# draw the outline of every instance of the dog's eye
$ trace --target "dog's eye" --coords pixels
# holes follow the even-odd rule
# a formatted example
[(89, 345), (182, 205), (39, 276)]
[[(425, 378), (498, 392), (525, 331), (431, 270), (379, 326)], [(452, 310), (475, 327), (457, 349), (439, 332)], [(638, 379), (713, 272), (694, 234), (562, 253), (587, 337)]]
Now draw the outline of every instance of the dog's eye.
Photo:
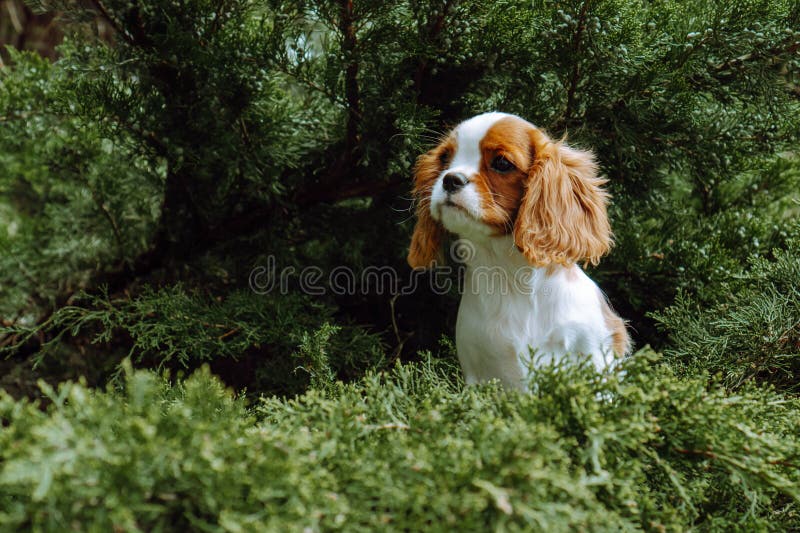
[(448, 164), (450, 159), (450, 155), (448, 151), (444, 151), (440, 153), (439, 157), (439, 161), (441, 165), (443, 168)]
[(494, 158), (491, 163), (491, 168), (496, 171), (501, 173), (505, 173), (510, 171), (515, 168), (513, 164), (507, 159), (503, 156), (499, 155)]

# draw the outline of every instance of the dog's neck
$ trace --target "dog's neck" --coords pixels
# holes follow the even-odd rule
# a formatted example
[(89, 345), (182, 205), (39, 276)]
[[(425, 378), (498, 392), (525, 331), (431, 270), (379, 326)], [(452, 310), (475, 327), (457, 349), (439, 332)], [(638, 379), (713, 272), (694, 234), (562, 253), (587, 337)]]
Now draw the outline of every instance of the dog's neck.
[(508, 295), (518, 294), (529, 295), (540, 289), (546, 278), (562, 267), (537, 267), (530, 265), (524, 255), (518, 250), (511, 235), (485, 236), (475, 239), (460, 239), (454, 250), (455, 255), (460, 257), (467, 268), (464, 283), (465, 292), (476, 294), (498, 294), (499, 287), (503, 289), (500, 293)]

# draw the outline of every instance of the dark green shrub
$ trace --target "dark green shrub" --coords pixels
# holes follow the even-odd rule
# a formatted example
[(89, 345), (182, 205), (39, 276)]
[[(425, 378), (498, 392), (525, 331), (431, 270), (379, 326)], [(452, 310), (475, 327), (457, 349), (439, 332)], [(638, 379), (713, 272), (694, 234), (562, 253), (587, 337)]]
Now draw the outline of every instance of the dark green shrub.
[(773, 259), (753, 258), (749, 269), (727, 282), (714, 304), (701, 309), (689, 295), (680, 296), (675, 305), (655, 316), (670, 337), (670, 344), (665, 353), (668, 359), (686, 371), (720, 373), (728, 386), (735, 388), (750, 380), (771, 382), (797, 392), (800, 369), (800, 257), (797, 253), (797, 241), (793, 241), (787, 251), (776, 251)]
[(128, 372), (122, 390), (93, 391), (80, 384), (64, 384), (57, 390), (44, 388), (50, 403), (47, 409), (5, 396), (0, 401), (0, 522), (6, 528), (152, 531), (185, 529), (228, 531), (287, 529), (412, 530), (544, 529), (551, 531), (688, 530), (788, 530), (800, 525), (796, 433), (799, 422), (797, 401), (774, 392), (748, 387), (734, 395), (707, 386), (705, 379), (678, 379), (650, 353), (642, 353), (625, 364), (626, 377), (595, 375), (588, 367), (545, 370), (534, 379), (534, 394), (517, 394), (490, 386), (462, 388), (450, 366), (431, 360), (412, 366), (399, 366), (388, 375), (371, 375), (355, 385), (332, 384), (327, 393), (315, 390), (293, 400), (266, 399), (252, 412), (205, 370), (174, 386), (147, 372)]

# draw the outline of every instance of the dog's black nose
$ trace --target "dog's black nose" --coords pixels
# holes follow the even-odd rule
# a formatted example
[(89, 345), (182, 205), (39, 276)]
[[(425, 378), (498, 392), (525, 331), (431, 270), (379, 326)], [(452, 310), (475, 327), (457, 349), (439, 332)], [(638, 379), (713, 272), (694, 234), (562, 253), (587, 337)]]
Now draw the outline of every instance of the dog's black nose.
[(454, 193), (456, 192), (467, 184), (467, 179), (465, 175), (461, 173), (449, 173), (444, 176), (443, 183), (443, 187), (446, 192), (450, 193)]

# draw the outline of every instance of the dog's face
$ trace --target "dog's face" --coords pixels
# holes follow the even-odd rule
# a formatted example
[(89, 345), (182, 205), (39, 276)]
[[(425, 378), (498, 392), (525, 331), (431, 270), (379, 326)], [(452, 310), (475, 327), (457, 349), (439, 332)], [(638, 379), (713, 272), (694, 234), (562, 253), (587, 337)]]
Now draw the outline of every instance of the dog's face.
[(605, 181), (597, 176), (597, 168), (591, 153), (573, 149), (559, 142), (554, 142), (543, 132), (517, 116), (500, 113), (487, 113), (462, 122), (446, 136), (438, 146), (419, 158), (415, 172), (414, 195), (418, 202), (416, 226), (408, 259), (410, 266), (427, 268), (439, 259), (444, 229), (457, 234), (463, 238), (484, 238), (512, 234), (517, 247), (533, 265), (566, 264), (582, 261), (596, 263), (610, 246), (611, 236), (606, 211), (607, 196), (601, 187)]

